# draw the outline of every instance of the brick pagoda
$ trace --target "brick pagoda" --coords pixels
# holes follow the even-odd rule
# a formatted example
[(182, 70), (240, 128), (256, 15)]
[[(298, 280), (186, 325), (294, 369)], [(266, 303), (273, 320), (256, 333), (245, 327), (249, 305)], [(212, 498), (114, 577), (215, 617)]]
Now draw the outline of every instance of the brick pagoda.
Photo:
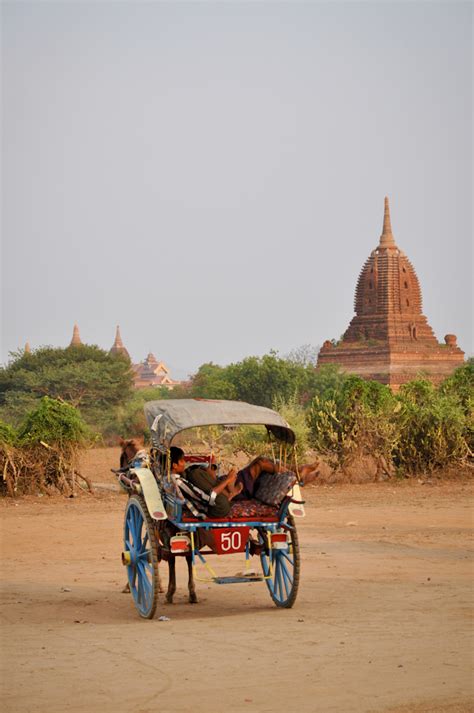
[(120, 330), (119, 326), (117, 324), (116, 330), (116, 334), (115, 338), (114, 343), (109, 351), (110, 355), (121, 355), (126, 357), (131, 362), (130, 356), (128, 351), (124, 345), (121, 337)]
[(439, 344), (426, 318), (422, 313), (422, 296), (416, 272), (407, 257), (396, 245), (392, 232), (388, 199), (385, 198), (383, 229), (379, 244), (372, 252), (363, 267), (358, 280), (355, 296), (355, 314), (340, 343), (336, 345), (329, 341), (325, 342), (318, 355), (318, 366), (331, 363), (338, 365), (345, 371), (389, 385), (395, 391), (404, 383), (422, 376), (438, 384), (464, 362), (464, 353), (457, 345), (455, 335), (445, 335), (445, 344)]
[(77, 324), (75, 322), (73, 329), (73, 335), (69, 346), (72, 347), (78, 346), (82, 346), (82, 342), (80, 337), (79, 328)]

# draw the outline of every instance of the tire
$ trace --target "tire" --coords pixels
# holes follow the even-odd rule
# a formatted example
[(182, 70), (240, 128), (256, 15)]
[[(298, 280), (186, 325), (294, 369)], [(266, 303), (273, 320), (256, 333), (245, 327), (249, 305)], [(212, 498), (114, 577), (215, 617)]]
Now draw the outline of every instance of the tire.
[(130, 553), (130, 564), (127, 564), (127, 575), (131, 593), (137, 610), (141, 617), (148, 619), (152, 619), (155, 613), (158, 600), (159, 581), (158, 570), (157, 539), (154, 525), (142, 496), (135, 494), (129, 498), (125, 512), (124, 531), (124, 551)]
[(286, 523), (292, 528), (288, 530), (290, 537), (286, 549), (268, 549), (268, 544), (266, 540), (266, 531), (259, 531), (260, 542), (265, 546), (260, 555), (264, 576), (268, 577), (265, 581), (271, 597), (276, 606), (280, 608), (291, 608), (295, 603), (299, 586), (300, 568), (300, 553), (297, 533), (293, 518), (289, 516)]

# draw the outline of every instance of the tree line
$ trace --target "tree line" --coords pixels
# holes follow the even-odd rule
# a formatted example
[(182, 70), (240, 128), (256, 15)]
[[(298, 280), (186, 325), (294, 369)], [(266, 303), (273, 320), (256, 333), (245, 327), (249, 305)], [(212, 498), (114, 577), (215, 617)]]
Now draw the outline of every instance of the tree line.
[(403, 386), (396, 395), (386, 386), (344, 373), (332, 364), (316, 370), (308, 348), (301, 348), (283, 358), (274, 351), (260, 357), (251, 356), (225, 367), (211, 362), (201, 365), (189, 381), (171, 391), (163, 387), (134, 390), (130, 362), (120, 355), (111, 355), (97, 347), (85, 345), (63, 349), (44, 347), (31, 353), (16, 352), (0, 372), (0, 439), (24, 430), (30, 414), (36, 412), (45, 396), (76, 408), (90, 437), (109, 443), (119, 436), (145, 435), (147, 430), (142, 407), (146, 401), (165, 398), (207, 398), (239, 400), (278, 409), (296, 431), (301, 454), (310, 449), (328, 457), (335, 466), (343, 467), (357, 456), (366, 455), (381, 459), (400, 473), (419, 473), (471, 461), (474, 448), (474, 361), (470, 359), (437, 387), (421, 377)]

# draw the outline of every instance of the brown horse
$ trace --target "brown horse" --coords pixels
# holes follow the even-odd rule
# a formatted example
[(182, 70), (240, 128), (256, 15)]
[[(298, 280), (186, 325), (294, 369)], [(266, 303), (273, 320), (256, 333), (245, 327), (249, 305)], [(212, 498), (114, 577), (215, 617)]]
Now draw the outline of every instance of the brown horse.
[[(168, 520), (160, 520), (155, 523), (158, 536), (158, 561), (168, 561), (169, 578), (168, 579), (168, 588), (165, 596), (167, 603), (172, 603), (174, 594), (176, 590), (176, 555), (172, 554), (170, 550), (170, 539), (180, 531)], [(120, 442), (121, 449), (120, 462), (120, 468), (124, 468), (131, 464), (136, 457), (146, 453), (142, 443), (137, 439), (131, 439), (127, 440), (121, 439)], [(185, 554), (188, 570), (188, 580), (189, 602), (194, 604), (198, 602), (194, 583), (191, 554)], [(161, 580), (159, 576), (159, 591), (163, 592)], [(123, 591), (124, 592), (130, 592), (128, 582)]]
[(125, 440), (121, 438), (119, 444), (121, 448), (120, 463), (120, 468), (124, 468), (134, 459), (136, 455), (141, 453), (141, 451), (145, 451), (143, 442), (137, 438)]

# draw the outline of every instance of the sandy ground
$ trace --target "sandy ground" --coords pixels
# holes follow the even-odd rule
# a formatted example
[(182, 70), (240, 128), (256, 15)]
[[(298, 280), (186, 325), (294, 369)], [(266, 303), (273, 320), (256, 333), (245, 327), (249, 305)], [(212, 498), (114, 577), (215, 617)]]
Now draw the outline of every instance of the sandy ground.
[[(404, 483), (306, 488), (307, 517), (299, 522), (302, 559), (302, 578), (297, 602), (292, 610), (277, 610), (262, 583), (222, 586), (198, 583), (199, 605), (187, 604), (185, 562), (179, 561), (176, 604), (160, 606), (154, 621), (140, 620), (129, 596), (120, 592), (126, 577), (120, 561), (122, 520), (126, 497), (103, 488), (97, 496), (38, 498), (0, 502), (2, 521), (2, 590), (1, 617), (2, 711), (28, 713), (86, 712), (143, 713), (266, 712), (463, 713), (474, 710), (471, 674), (473, 659), (472, 618), (472, 485), (466, 482), (438, 484)], [(112, 484), (110, 449), (89, 454), (83, 470), (104, 485)], [(240, 555), (212, 560), (221, 573), (234, 573), (243, 567)], [(163, 613), (170, 621), (158, 621)]]

